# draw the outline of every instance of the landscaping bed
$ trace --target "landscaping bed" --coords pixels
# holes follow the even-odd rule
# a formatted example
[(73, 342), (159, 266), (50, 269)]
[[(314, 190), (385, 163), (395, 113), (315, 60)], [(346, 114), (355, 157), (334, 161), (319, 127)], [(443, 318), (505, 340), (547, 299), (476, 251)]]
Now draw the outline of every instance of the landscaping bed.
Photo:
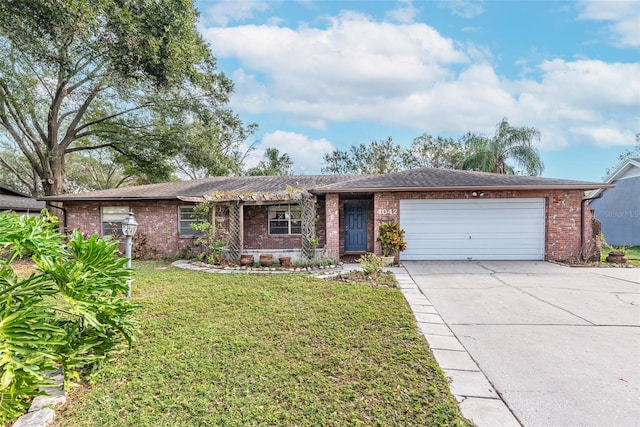
[(461, 416), (444, 376), (417, 328), (412, 314), (398, 289), (296, 275), (211, 274), (168, 267), (163, 264), (148, 263), (137, 267), (133, 287), (133, 299), (145, 306), (139, 314), (140, 326), (139, 337), (132, 350), (93, 376), (94, 384), (71, 391), (71, 402), (56, 419), (55, 426), (108, 426), (331, 425), (398, 425), (468, 426), (472, 424)]

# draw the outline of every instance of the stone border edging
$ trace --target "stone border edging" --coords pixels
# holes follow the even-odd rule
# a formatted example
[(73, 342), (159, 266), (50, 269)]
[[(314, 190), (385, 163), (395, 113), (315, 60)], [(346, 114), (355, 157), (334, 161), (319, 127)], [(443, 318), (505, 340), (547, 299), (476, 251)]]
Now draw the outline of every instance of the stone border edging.
[(508, 427), (521, 427), (520, 423), (494, 388), (485, 375), (442, 318), (426, 296), (422, 292), (406, 269), (393, 271), (403, 294), (413, 313), (420, 331), (425, 338), (438, 364), (449, 380), (449, 387), (457, 402), (463, 415), (474, 422), (479, 427), (491, 427), (495, 426)]
[(39, 388), (48, 394), (35, 397), (27, 413), (18, 418), (14, 423), (12, 427), (45, 427), (53, 423), (55, 416), (55, 409), (66, 403), (66, 393), (63, 389), (64, 378), (62, 372), (58, 370), (44, 374), (53, 379), (53, 385)]
[(342, 271), (342, 265), (338, 265), (324, 266), (315, 268), (307, 267), (292, 267), (288, 268), (262, 267), (246, 267), (216, 266), (202, 262), (185, 260), (177, 260), (172, 263), (172, 266), (183, 269), (223, 274), (300, 274), (329, 275)]

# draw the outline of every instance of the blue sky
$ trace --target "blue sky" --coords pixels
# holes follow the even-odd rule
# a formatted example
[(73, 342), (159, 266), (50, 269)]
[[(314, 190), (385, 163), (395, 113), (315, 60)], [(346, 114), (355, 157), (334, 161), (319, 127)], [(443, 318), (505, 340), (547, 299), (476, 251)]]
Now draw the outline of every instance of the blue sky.
[(320, 173), (323, 154), (356, 144), (391, 138), (406, 147), (421, 133), (458, 138), (468, 132), (491, 135), (503, 116), (514, 126), (534, 126), (543, 134), (537, 145), (545, 165), (543, 176), (599, 182), (622, 151), (635, 145), (635, 134), (640, 132), (640, 1), (408, 1), (316, 1), (308, 0), (230, 1), (196, 0), (201, 16), (200, 28), (218, 60), (218, 67), (236, 83), (231, 108), (246, 122), (258, 122), (260, 129), (254, 140), (257, 148), (246, 164), (253, 167), (269, 146), (290, 154), (297, 174)]

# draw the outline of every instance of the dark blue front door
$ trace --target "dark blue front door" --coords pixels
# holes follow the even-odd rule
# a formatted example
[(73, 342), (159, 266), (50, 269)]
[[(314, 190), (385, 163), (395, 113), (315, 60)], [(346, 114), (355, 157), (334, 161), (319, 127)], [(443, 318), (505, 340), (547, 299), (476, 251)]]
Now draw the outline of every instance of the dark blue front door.
[(345, 203), (344, 209), (345, 221), (345, 239), (344, 237), (345, 252), (363, 252), (367, 251), (367, 204), (359, 204)]

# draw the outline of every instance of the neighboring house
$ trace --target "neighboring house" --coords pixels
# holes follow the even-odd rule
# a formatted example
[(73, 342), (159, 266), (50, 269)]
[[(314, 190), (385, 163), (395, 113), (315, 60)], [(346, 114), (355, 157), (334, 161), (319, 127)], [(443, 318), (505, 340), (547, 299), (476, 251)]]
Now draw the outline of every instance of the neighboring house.
[(601, 221), (601, 228), (607, 242), (612, 245), (640, 246), (640, 158), (633, 158), (628, 160), (606, 179), (606, 183), (615, 185), (615, 188), (599, 189), (591, 197), (597, 197), (589, 203), (597, 220)]
[(612, 187), (599, 183), (443, 169), (422, 168), (382, 175), (263, 176), (259, 177), (217, 177), (199, 180), (130, 187), (86, 193), (45, 197), (46, 200), (63, 202), (68, 229), (77, 228), (86, 233), (108, 234), (118, 230), (119, 224), (131, 209), (150, 246), (168, 256), (176, 256), (184, 247), (193, 247), (196, 233), (189, 225), (194, 222), (193, 206), (200, 201), (209, 200), (217, 203), (215, 221), (227, 229), (230, 247), (235, 258), (241, 253), (295, 253), (308, 246), (309, 234), (315, 234), (322, 250), (333, 256), (381, 251), (376, 239), (379, 223), (396, 220), (406, 232), (407, 250), (400, 254), (400, 260), (574, 260), (584, 256), (584, 249), (596, 246), (591, 211), (585, 208), (584, 191)]
[(45, 202), (37, 200), (25, 194), (13, 190), (3, 186), (0, 186), (0, 212), (5, 211), (13, 211), (20, 214), (38, 215), (41, 210), (45, 208)]

